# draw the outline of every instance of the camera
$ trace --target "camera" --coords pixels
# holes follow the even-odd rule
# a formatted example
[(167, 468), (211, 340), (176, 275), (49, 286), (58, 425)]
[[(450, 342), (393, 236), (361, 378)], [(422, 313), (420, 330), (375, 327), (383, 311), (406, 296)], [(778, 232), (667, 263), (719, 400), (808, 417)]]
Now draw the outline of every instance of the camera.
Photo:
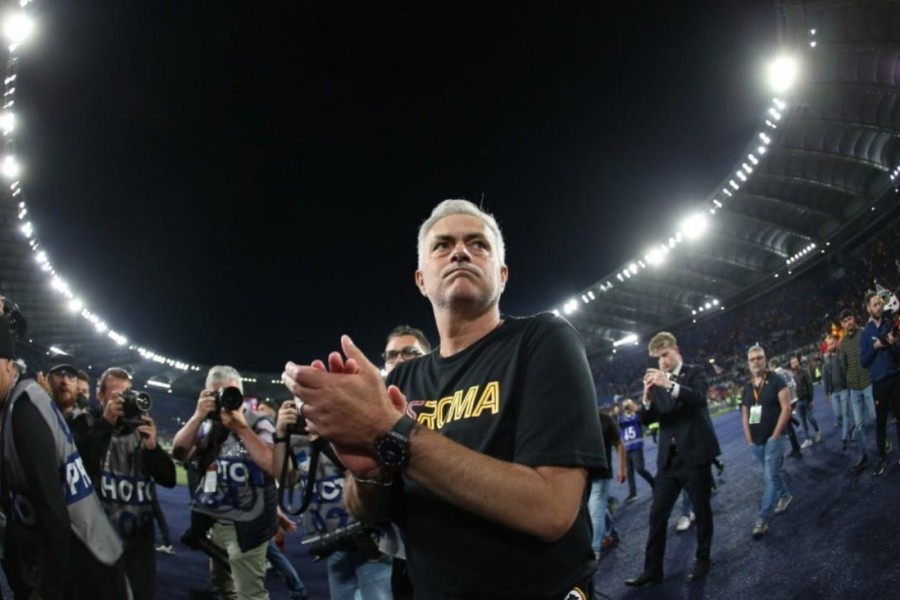
[(140, 426), (144, 424), (143, 418), (150, 410), (152, 406), (152, 400), (149, 394), (145, 392), (137, 391), (130, 389), (122, 393), (123, 405), (123, 415), (121, 421), (124, 425), (135, 427)]
[(27, 331), (27, 322), (18, 305), (7, 298), (3, 298), (3, 312), (6, 316), (9, 324), (9, 328), (15, 340), (18, 341), (24, 339)]
[(370, 556), (377, 554), (377, 547), (372, 537), (373, 529), (358, 521), (329, 533), (324, 533), (311, 536), (302, 540), (302, 544), (308, 547), (310, 553), (316, 561), (326, 558), (337, 551), (356, 552)]
[(219, 420), (221, 411), (226, 410), (233, 411), (239, 409), (243, 403), (243, 395), (240, 389), (234, 386), (230, 386), (219, 389), (211, 394), (215, 397), (216, 405), (215, 410), (209, 414), (208, 418), (215, 420)]

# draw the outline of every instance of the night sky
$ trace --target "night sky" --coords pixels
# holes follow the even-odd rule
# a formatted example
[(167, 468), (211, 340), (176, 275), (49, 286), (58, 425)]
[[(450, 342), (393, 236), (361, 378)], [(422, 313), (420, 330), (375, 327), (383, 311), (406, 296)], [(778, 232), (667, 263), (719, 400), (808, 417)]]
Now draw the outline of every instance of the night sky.
[(58, 270), (91, 309), (131, 340), (170, 357), (206, 364), (227, 362), (241, 369), (280, 372), (286, 359), (307, 362), (338, 348), (340, 334), (349, 333), (371, 358), (380, 353), (386, 332), (399, 322), (421, 327), (437, 342), (430, 305), (413, 285), (417, 227), (439, 200), (465, 196), (495, 213), (506, 236), (510, 281), (500, 305), (505, 314), (523, 315), (554, 308), (676, 229), (679, 219), (716, 189), (744, 153), (770, 98), (762, 72), (777, 48), (774, 2), (610, 3), (599, 2), (425, 3), (399, 8), (383, 3), (118, 2), (45, 0), (37, 6), (38, 35), (20, 52), (17, 140), (25, 191), (38, 238)]

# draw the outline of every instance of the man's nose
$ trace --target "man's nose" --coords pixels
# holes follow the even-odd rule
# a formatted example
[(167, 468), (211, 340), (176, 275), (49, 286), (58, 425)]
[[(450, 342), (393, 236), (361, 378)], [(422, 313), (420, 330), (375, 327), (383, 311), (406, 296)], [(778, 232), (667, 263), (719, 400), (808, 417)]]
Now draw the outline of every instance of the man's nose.
[(465, 242), (461, 241), (454, 246), (453, 251), (451, 256), (451, 260), (455, 261), (459, 261), (463, 260), (467, 261), (471, 261), (471, 257), (468, 251), (468, 247), (466, 246)]

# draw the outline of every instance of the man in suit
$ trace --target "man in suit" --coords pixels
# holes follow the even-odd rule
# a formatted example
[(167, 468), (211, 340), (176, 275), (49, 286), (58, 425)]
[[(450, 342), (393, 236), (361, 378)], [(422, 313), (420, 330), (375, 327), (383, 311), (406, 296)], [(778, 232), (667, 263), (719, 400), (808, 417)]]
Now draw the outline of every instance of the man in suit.
[(649, 354), (658, 368), (648, 368), (643, 380), (644, 385), (642, 418), (647, 422), (659, 421), (658, 467), (649, 520), (649, 532), (645, 555), (644, 571), (637, 577), (626, 581), (626, 586), (643, 587), (660, 583), (663, 578), (663, 564), (666, 540), (667, 521), (682, 489), (686, 489), (696, 514), (697, 545), (695, 566), (687, 578), (688, 583), (707, 575), (710, 568), (710, 550), (713, 531), (713, 521), (710, 502), (712, 484), (711, 463), (720, 450), (708, 411), (706, 377), (701, 366), (684, 364), (675, 338), (670, 332), (660, 332), (653, 337), (648, 346)]

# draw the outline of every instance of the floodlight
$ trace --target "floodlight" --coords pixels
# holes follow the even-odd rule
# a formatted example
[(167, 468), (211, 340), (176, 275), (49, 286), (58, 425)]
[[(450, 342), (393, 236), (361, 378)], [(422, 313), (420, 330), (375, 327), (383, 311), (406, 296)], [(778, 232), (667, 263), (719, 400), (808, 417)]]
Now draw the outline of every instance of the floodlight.
[(788, 90), (795, 84), (799, 71), (799, 66), (796, 59), (787, 55), (777, 57), (769, 66), (768, 73), (769, 83), (773, 90), (780, 93)]
[(0, 164), (0, 171), (6, 178), (11, 179), (17, 178), (21, 170), (19, 165), (14, 156), (10, 155), (6, 155), (3, 159), (2, 164)]
[(3, 134), (9, 134), (14, 130), (15, 126), (15, 121), (14, 114), (9, 111), (4, 111), (0, 116), (0, 130), (2, 130)]
[(8, 15), (5, 19), (3, 25), (3, 34), (10, 43), (14, 45), (20, 44), (28, 38), (33, 30), (33, 23), (24, 12), (15, 12)]
[(624, 344), (631, 343), (637, 343), (638, 339), (638, 335), (633, 333), (628, 335), (618, 340), (613, 342), (613, 346), (617, 347)]
[(660, 248), (653, 248), (647, 252), (644, 258), (649, 265), (657, 265), (662, 263), (666, 257)]
[(697, 213), (687, 218), (682, 224), (681, 231), (686, 239), (695, 239), (701, 236), (706, 230), (708, 226), (708, 221), (705, 215), (701, 213)]

